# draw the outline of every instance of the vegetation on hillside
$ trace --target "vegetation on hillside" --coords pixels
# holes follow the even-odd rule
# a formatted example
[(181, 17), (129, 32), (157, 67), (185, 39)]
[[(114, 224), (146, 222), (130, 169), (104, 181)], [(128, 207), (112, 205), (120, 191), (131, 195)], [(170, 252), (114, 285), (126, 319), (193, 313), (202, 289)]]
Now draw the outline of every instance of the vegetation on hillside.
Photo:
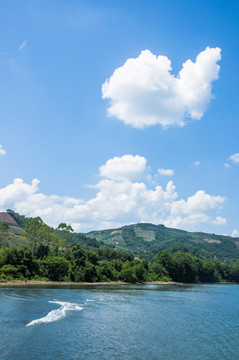
[[(229, 237), (198, 233), (188, 233), (183, 231), (150, 224), (139, 224), (131, 226), (126, 226), (120, 229), (103, 231), (94, 233), (100, 241), (81, 234), (74, 233), (72, 227), (62, 222), (55, 230), (45, 224), (40, 217), (32, 218), (27, 218), (9, 210), (9, 214), (16, 220), (18, 226), (12, 226), (5, 222), (0, 222), (0, 281), (17, 279), (22, 280), (27, 279), (81, 282), (122, 281), (132, 283), (150, 281), (172, 281), (189, 283), (208, 282), (234, 282), (239, 283), (239, 262), (234, 261), (237, 255), (236, 244)], [(213, 253), (212, 249), (217, 249), (217, 256), (225, 257), (223, 263), (215, 259), (208, 260), (209, 254)], [(143, 259), (135, 258), (135, 254), (142, 252), (145, 256), (146, 249), (151, 256)], [(167, 244), (167, 250), (157, 251), (156, 243)], [(102, 240), (104, 236), (110, 236), (111, 233), (111, 241), (107, 247)], [(212, 242), (199, 241), (200, 237), (206, 237)], [(118, 244), (121, 250), (114, 248), (114, 242)], [(126, 248), (133, 249), (135, 253), (123, 250)], [(233, 258), (228, 255), (235, 253)], [(19, 226), (24, 224), (24, 230)], [(192, 237), (189, 243), (188, 237)]]
[[(62, 222), (56, 229), (54, 229), (45, 224), (40, 217), (32, 218), (28, 218), (11, 210), (6, 210), (14, 219), (17, 223), (17, 225), (8, 224), (0, 220), (0, 244), (5, 247), (9, 247), (13, 246), (18, 248), (27, 247), (31, 248), (38, 244), (45, 245), (69, 246), (71, 246), (78, 243), (85, 249), (99, 248), (103, 244), (93, 238), (87, 237), (83, 234), (78, 233), (74, 233), (72, 227)], [(6, 226), (7, 224), (7, 230), (1, 232), (1, 225)]]
[(13, 219), (15, 220), (19, 227), (24, 228), (25, 225), (27, 220), (27, 219), (28, 218), (23, 215), (21, 215), (13, 211), (14, 210), (7, 209), (7, 213), (12, 216)]
[(176, 229), (168, 228), (162, 225), (156, 225), (143, 223), (121, 227), (123, 228), (89, 232), (86, 236), (93, 237), (116, 249), (127, 250), (144, 259), (151, 259), (159, 251), (165, 250), (172, 254), (178, 251), (191, 253), (199, 258), (207, 260), (213, 259), (217, 259), (224, 262), (228, 262), (232, 260), (239, 261), (239, 249), (237, 245), (239, 244), (239, 238), (234, 238), (227, 236), (218, 235), (198, 232), (194, 233)]
[[(149, 260), (136, 259), (132, 253), (108, 247), (103, 243), (80, 234), (75, 234), (70, 226), (62, 223), (55, 229), (46, 225), (40, 217), (26, 219), (24, 228), (20, 236), (28, 244), (19, 248), (9, 245), (8, 239), (12, 233), (12, 228), (8, 223), (0, 222), (0, 280), (4, 281), (15, 279), (29, 279), (59, 281), (86, 282), (119, 281), (119, 280), (130, 283), (161, 280), (166, 281), (173, 281), (189, 283), (202, 282), (239, 282), (239, 263), (232, 261), (225, 263), (214, 260), (210, 261), (194, 256), (184, 244), (179, 242), (171, 246), (171, 254), (166, 251), (160, 251)], [(122, 233), (127, 246), (134, 245), (134, 237), (135, 231), (130, 227), (124, 227)], [(142, 246), (144, 239), (139, 236), (140, 231), (138, 228), (138, 247)], [(148, 243), (155, 236), (152, 232), (147, 234)]]

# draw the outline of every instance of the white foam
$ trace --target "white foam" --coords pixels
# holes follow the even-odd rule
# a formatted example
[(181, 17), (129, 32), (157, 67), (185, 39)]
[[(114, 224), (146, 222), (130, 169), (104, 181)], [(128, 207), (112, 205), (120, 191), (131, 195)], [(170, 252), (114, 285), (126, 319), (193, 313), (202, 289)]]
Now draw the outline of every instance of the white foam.
[(65, 317), (67, 312), (67, 311), (71, 311), (82, 310), (83, 308), (77, 304), (67, 302), (53, 301), (49, 301), (49, 303), (53, 303), (61, 305), (62, 306), (58, 309), (50, 311), (45, 317), (38, 319), (32, 321), (28, 324), (25, 326), (30, 326), (39, 324), (44, 323), (50, 323), (61, 319)]

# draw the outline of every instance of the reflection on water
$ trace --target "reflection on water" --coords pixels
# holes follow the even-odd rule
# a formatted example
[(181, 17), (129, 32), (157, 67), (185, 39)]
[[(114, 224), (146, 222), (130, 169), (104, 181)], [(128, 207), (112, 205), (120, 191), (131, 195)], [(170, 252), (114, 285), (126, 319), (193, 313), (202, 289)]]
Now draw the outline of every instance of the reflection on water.
[(238, 333), (239, 329), (239, 285), (190, 285), (186, 286), (166, 285), (121, 285), (119, 286), (81, 286), (77, 288), (45, 288), (41, 287), (24, 289), (8, 288), (0, 289), (0, 358), (4, 360), (77, 359), (131, 359), (198, 360), (237, 359), (239, 351)]

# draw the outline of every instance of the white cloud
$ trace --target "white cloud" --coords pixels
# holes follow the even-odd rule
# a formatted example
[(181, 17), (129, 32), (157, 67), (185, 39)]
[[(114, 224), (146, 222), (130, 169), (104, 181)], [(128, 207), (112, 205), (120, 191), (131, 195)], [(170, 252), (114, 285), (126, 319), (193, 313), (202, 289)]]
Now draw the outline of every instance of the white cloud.
[(3, 149), (2, 145), (0, 145), (0, 155), (5, 155), (6, 154), (6, 150)]
[(200, 165), (200, 161), (196, 161), (192, 164), (196, 167)]
[[(95, 229), (100, 229), (116, 227), (132, 223), (143, 222), (162, 223), (167, 226), (183, 228), (189, 230), (199, 230), (202, 225), (215, 225), (225, 224), (226, 220), (218, 215), (225, 201), (225, 197), (206, 194), (202, 189), (186, 199), (178, 199), (176, 188), (172, 181), (169, 181), (165, 189), (158, 185), (153, 188), (148, 187), (144, 182), (131, 179), (146, 171), (146, 159), (140, 156), (125, 155), (120, 158), (109, 159), (104, 166), (100, 168), (100, 173), (103, 178), (95, 185), (96, 195), (88, 201), (82, 199), (43, 194), (38, 191), (39, 180), (34, 179), (31, 184), (27, 184), (21, 179), (15, 179), (13, 183), (0, 189), (0, 211), (11, 208), (20, 213), (31, 217), (40, 216), (48, 224), (55, 227), (62, 222), (70, 223), (78, 231), (89, 231)], [(129, 164), (133, 167), (131, 172)], [(124, 164), (125, 168), (120, 165)]]
[(221, 59), (220, 48), (212, 48), (208, 47), (198, 55), (195, 62), (188, 60), (183, 64), (182, 68), (177, 77), (171, 74), (171, 61), (165, 56), (157, 56), (153, 54), (148, 50), (144, 50), (137, 58), (131, 58), (126, 61), (123, 66), (116, 69), (113, 74), (102, 86), (102, 98), (110, 100), (110, 105), (107, 112), (109, 116), (114, 116), (125, 123), (136, 128), (142, 128), (156, 124), (160, 124), (163, 128), (167, 128), (171, 126), (183, 126), (189, 118), (198, 120), (202, 117), (209, 103), (213, 96), (211, 92), (212, 82), (218, 78), (220, 66), (216, 63)]
[(25, 39), (21, 44), (19, 48), (20, 52), (21, 51), (25, 48), (27, 44), (27, 40)]
[(233, 229), (232, 236), (233, 237), (239, 237), (239, 231), (235, 229), (234, 231)]
[(167, 176), (173, 176), (174, 174), (174, 170), (170, 169), (164, 169), (160, 168), (157, 170), (160, 175)]
[(216, 220), (213, 220), (213, 224), (218, 225), (225, 225), (227, 222), (225, 218), (218, 216), (214, 219)]
[(210, 213), (217, 209), (218, 211), (226, 199), (221, 196), (217, 196), (206, 194), (203, 190), (199, 190), (193, 196), (189, 196), (187, 200), (180, 200), (176, 201), (171, 204), (171, 209), (170, 214), (166, 220), (165, 224), (172, 227), (184, 227), (186, 228), (191, 225), (196, 224), (210, 223), (215, 225), (224, 224), (226, 223), (226, 219), (218, 216), (213, 218), (211, 217)]
[(229, 168), (231, 167), (231, 165), (227, 163), (224, 163), (224, 167)]
[(106, 164), (100, 167), (100, 175), (107, 178), (120, 180), (125, 179), (134, 179), (141, 175), (145, 170), (146, 164), (146, 160), (145, 158), (138, 155), (134, 156), (130, 155), (125, 155), (121, 157), (115, 157), (107, 161)]
[(4, 188), (0, 188), (0, 206), (6, 208), (12, 204), (16, 204), (22, 201), (24, 201), (32, 196), (38, 189), (39, 180), (35, 179), (32, 180), (32, 184), (31, 185), (24, 183), (22, 179), (16, 178), (13, 183), (13, 184), (8, 185)]
[(232, 162), (237, 163), (239, 163), (239, 153), (234, 153), (236, 154), (231, 155), (229, 158)]

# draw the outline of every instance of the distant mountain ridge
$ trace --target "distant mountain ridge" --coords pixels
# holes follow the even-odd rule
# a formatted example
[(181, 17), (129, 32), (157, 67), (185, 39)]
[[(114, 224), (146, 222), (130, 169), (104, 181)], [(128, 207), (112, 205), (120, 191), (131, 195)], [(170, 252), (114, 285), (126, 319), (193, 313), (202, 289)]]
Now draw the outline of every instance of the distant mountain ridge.
[[(85, 248), (98, 248), (104, 244), (112, 248), (131, 252), (135, 256), (140, 258), (151, 259), (156, 255), (158, 251), (166, 250), (170, 253), (174, 253), (178, 251), (189, 252), (203, 259), (216, 259), (227, 262), (239, 260), (239, 237), (235, 238), (229, 236), (219, 235), (201, 232), (190, 232), (178, 229), (168, 228), (163, 225), (156, 225), (149, 223), (136, 223), (138, 224), (127, 225), (119, 228), (94, 231), (85, 234), (79, 233), (72, 233), (70, 242), (74, 245), (78, 243)], [(20, 215), (11, 210), (7, 210), (7, 212), (0, 212), (0, 224), (6, 221), (9, 225), (9, 235), (4, 242), (8, 246), (12, 246), (21, 247), (28, 246), (28, 242), (22, 232), (27, 219), (24, 215)]]
[(88, 237), (93, 237), (109, 246), (115, 247), (117, 249), (132, 251), (135, 255), (140, 257), (145, 256), (151, 256), (161, 250), (166, 250), (173, 253), (179, 250), (186, 252), (190, 252), (197, 256), (207, 259), (215, 258), (223, 261), (230, 260), (239, 260), (239, 238), (233, 238), (229, 236), (211, 234), (200, 232), (190, 232), (178, 229), (168, 228), (163, 225), (156, 225), (149, 223), (138, 223), (115, 229), (111, 229), (99, 231), (92, 231), (85, 235)]

